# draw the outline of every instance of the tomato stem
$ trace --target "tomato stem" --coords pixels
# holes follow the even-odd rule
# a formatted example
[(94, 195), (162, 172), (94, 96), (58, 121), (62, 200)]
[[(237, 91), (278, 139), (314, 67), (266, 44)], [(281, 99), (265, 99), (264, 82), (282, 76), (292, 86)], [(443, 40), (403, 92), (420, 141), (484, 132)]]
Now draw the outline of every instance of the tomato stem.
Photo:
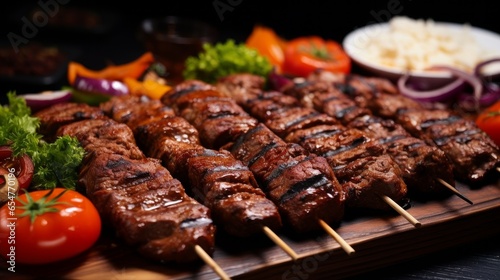
[(52, 194), (54, 189), (50, 189), (50, 191), (38, 200), (35, 202), (26, 190), (26, 195), (27, 201), (17, 200), (24, 206), (18, 207), (25, 211), (18, 216), (19, 218), (29, 216), (32, 224), (37, 216), (52, 212), (56, 212), (60, 211), (54, 206), (63, 204), (70, 205), (66, 202), (62, 202), (58, 201), (66, 192), (67, 190), (60, 193), (52, 199), (48, 199), (51, 194)]

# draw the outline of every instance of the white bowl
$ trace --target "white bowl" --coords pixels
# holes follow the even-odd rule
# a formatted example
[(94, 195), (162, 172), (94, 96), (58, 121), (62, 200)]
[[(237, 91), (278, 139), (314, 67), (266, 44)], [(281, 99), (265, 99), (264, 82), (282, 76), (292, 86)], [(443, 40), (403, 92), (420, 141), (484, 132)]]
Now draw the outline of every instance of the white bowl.
[[(344, 39), (342, 44), (345, 51), (351, 58), (354, 63), (377, 76), (383, 77), (395, 81), (400, 77), (407, 73), (405, 70), (382, 65), (374, 61), (368, 60), (365, 55), (367, 45), (372, 37), (389, 30), (389, 23), (381, 23), (366, 26), (358, 29), (348, 34)], [(414, 82), (418, 83), (423, 88), (427, 87), (430, 88), (443, 85), (455, 79), (451, 74), (437, 71), (419, 71), (413, 70), (408, 72), (410, 79)], [(487, 50), (500, 50), (500, 35), (484, 29), (470, 26), (470, 30), (480, 48)], [(453, 32), (462, 30), (465, 26), (462, 24), (439, 22), (435, 22), (435, 25), (448, 28)], [(498, 73), (498, 67), (493, 70)]]

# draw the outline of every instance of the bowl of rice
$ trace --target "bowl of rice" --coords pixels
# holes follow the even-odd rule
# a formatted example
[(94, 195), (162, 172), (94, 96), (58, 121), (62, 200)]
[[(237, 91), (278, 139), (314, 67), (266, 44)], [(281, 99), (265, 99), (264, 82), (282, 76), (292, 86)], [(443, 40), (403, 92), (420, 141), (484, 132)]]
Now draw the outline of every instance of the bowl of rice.
[[(374, 74), (395, 81), (403, 75), (407, 74), (422, 87), (435, 87), (448, 83), (454, 79), (451, 73), (444, 71), (432, 71), (428, 69), (434, 66), (445, 65), (472, 73), (476, 65), (489, 59), (500, 57), (500, 35), (493, 32), (466, 24), (443, 22), (436, 22), (430, 19), (414, 19), (403, 16), (395, 16), (388, 22), (365, 26), (350, 33), (343, 40), (344, 49), (356, 64)], [(484, 73), (499, 73), (500, 63), (495, 63), (483, 68)]]

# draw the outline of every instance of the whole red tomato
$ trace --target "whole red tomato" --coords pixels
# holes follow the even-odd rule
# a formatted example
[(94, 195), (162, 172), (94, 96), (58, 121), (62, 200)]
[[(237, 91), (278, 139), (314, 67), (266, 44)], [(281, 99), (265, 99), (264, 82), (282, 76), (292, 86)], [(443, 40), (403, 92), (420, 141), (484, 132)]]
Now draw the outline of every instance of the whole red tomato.
[(351, 69), (351, 62), (350, 58), (342, 48), (340, 44), (332, 40), (324, 40), (323, 38), (316, 36), (309, 36), (305, 37), (299, 37), (287, 42), (284, 54), (283, 73), (296, 76), (306, 77), (317, 69), (320, 69), (336, 73), (349, 73)]
[(22, 194), (17, 198), (10, 197), (7, 203), (0, 208), (0, 253), (7, 262), (11, 261), (24, 264), (41, 264), (55, 262), (73, 257), (87, 250), (98, 240), (101, 230), (101, 222), (99, 214), (90, 200), (78, 192), (61, 188), (57, 188), (49, 190), (40, 190)]
[(476, 123), (480, 129), (490, 136), (490, 137), (496, 144), (496, 145), (500, 147), (500, 100), (495, 103), (487, 108), (479, 114), (476, 120)]

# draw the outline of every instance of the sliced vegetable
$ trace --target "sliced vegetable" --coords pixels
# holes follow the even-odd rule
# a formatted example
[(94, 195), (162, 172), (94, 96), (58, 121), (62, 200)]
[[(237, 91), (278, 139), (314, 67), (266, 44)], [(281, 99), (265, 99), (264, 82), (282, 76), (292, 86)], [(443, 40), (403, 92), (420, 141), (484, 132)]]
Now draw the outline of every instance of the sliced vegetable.
[(58, 91), (47, 91), (39, 93), (28, 94), (18, 95), (27, 101), (26, 103), (31, 109), (34, 112), (39, 110), (53, 105), (58, 103), (69, 102), (72, 97), (71, 91), (67, 90), (62, 90)]
[[(17, 199), (12, 198), (0, 208), (0, 252), (6, 260), (10, 260), (10, 254), (15, 254), (15, 262), (22, 264), (43, 264), (55, 262), (75, 257), (93, 246), (99, 238), (101, 230), (101, 222), (99, 214), (95, 207), (89, 199), (78, 192), (61, 188), (29, 192), (19, 195)], [(15, 229), (15, 237), (11, 234)], [(14, 219), (15, 225), (11, 226)]]
[(336, 73), (349, 73), (351, 69), (351, 60), (339, 43), (332, 40), (326, 40), (317, 36), (309, 36), (305, 37), (299, 37), (287, 42), (284, 55), (283, 73), (302, 77), (306, 77), (317, 69), (320, 69)]
[(185, 79), (198, 79), (210, 83), (215, 83), (220, 78), (236, 73), (248, 73), (258, 75), (267, 78), (268, 73), (272, 70), (272, 65), (267, 58), (261, 55), (254, 49), (248, 47), (242, 43), (237, 43), (233, 40), (228, 40), (225, 42), (218, 43), (214, 45), (208, 43), (204, 44), (202, 52), (197, 56), (192, 56), (187, 58), (185, 68), (183, 75)]
[(171, 86), (164, 84), (154, 80), (149, 80), (141, 81), (131, 78), (124, 78), (124, 82), (129, 89), (131, 94), (136, 95), (145, 95), (153, 99), (160, 99), (167, 91), (171, 89)]
[(270, 62), (275, 68), (278, 73), (281, 72), (281, 68), (284, 61), (284, 49), (286, 44), (285, 40), (281, 38), (271, 29), (267, 27), (259, 25), (256, 25), (247, 39), (245, 43), (248, 47), (255, 49), (262, 55), (268, 58)]
[(476, 119), (476, 123), (480, 129), (482, 129), (485, 133), (489, 135), (492, 140), (500, 147), (500, 101), (496, 101), (494, 104), (485, 109), (480, 113)]
[(155, 60), (153, 54), (150, 52), (146, 52), (135, 60), (125, 64), (117, 65), (112, 65), (100, 70), (94, 70), (86, 68), (85, 66), (79, 63), (73, 61), (69, 63), (68, 68), (68, 80), (70, 85), (74, 85), (75, 81), (78, 76), (98, 79), (117, 80), (121, 81), (126, 77), (135, 78), (139, 78), (143, 73)]
[(73, 100), (77, 102), (81, 102), (86, 103), (92, 105), (97, 105), (102, 102), (106, 101), (113, 96), (118, 96), (125, 95), (129, 94), (129, 90), (127, 86), (123, 82), (115, 80), (100, 79), (84, 77), (76, 77), (74, 85), (74, 89), (72, 90)]
[(409, 76), (408, 74), (402, 76), (397, 83), (398, 89), (401, 94), (411, 98), (418, 101), (425, 102), (437, 102), (446, 101), (455, 97), (459, 93), (463, 92), (465, 85), (465, 81), (462, 79), (457, 79), (450, 83), (442, 87), (435, 89), (423, 91), (417, 89), (408, 84)]
[(21, 189), (27, 189), (30, 185), (32, 181), (34, 173), (34, 166), (32, 161), (30, 157), (25, 154), (15, 157), (13, 155), (12, 149), (8, 146), (0, 146), (0, 168), (7, 170), (15, 176)]

